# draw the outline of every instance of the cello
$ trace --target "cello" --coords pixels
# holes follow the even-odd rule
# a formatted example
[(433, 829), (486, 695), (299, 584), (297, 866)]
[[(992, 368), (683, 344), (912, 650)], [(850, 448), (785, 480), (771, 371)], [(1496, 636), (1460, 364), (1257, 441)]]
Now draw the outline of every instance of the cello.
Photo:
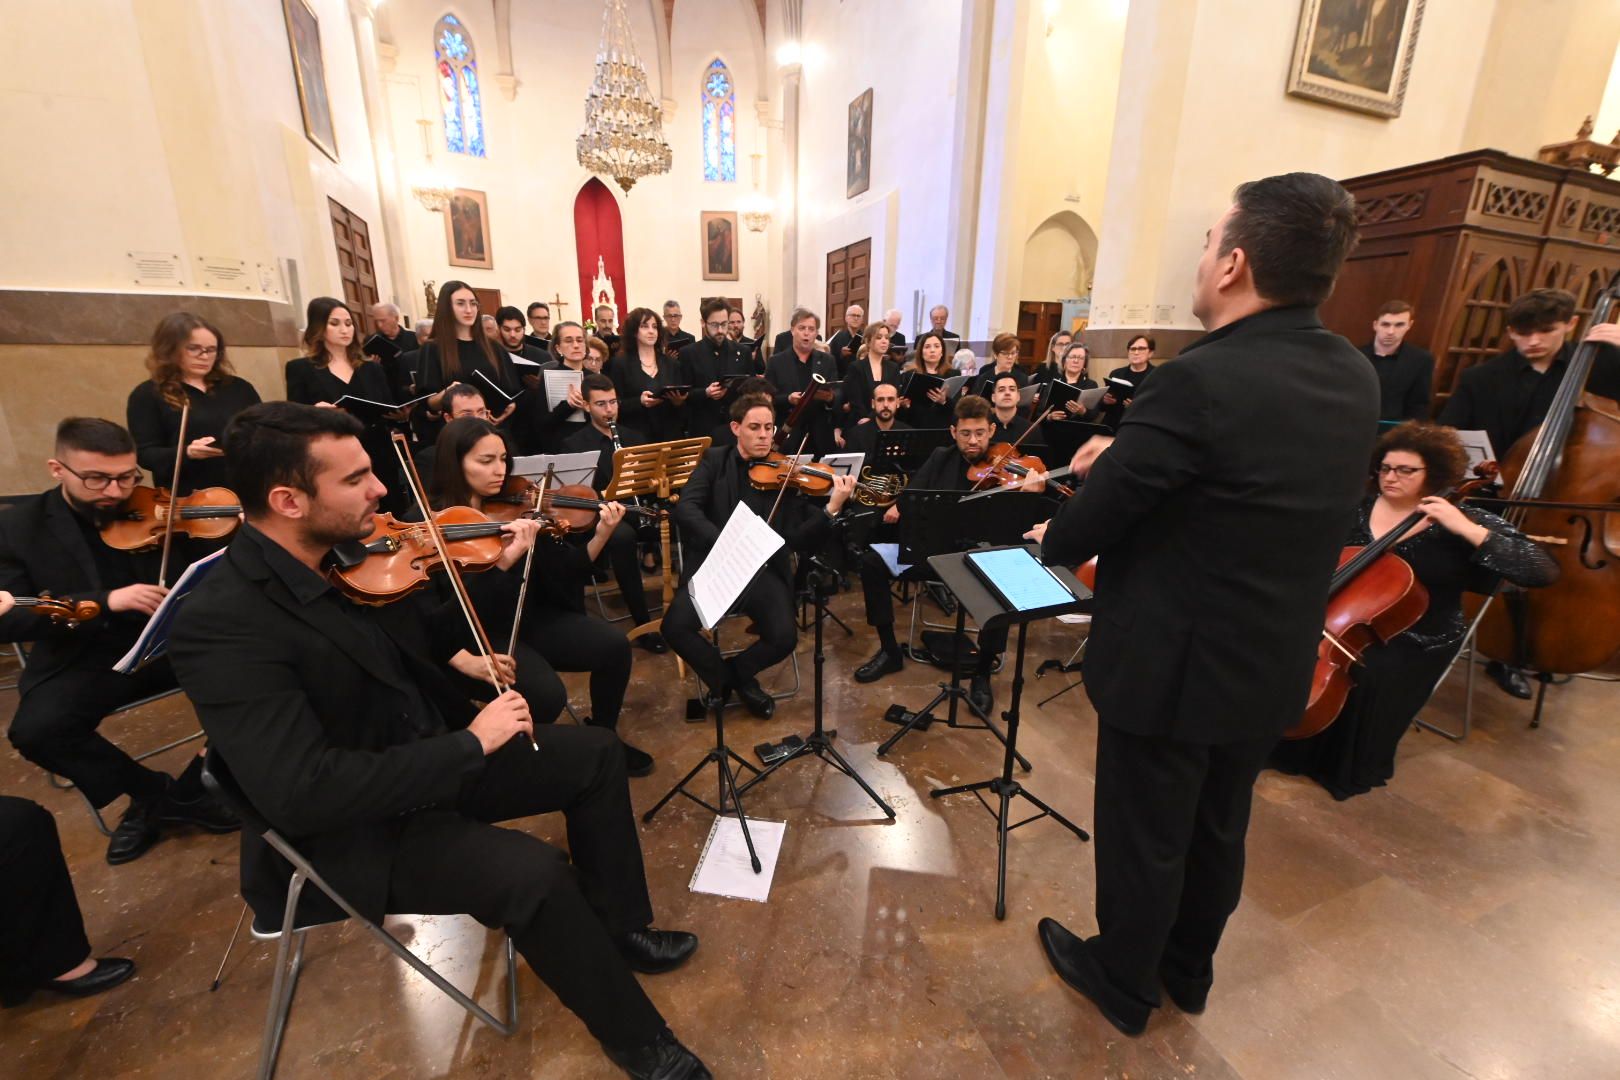
[[(1547, 683), (1553, 674), (1577, 674), (1603, 667), (1620, 652), (1620, 404), (1585, 391), (1600, 345), (1585, 339), (1572, 353), (1565, 376), (1540, 427), (1514, 443), (1500, 469), (1508, 487), (1504, 517), (1518, 529), (1545, 541), (1560, 573), (1555, 584), (1528, 592), (1512, 591), (1486, 612), (1478, 631), (1477, 643), (1486, 656), (1541, 673), (1532, 726), (1538, 726)], [(1589, 326), (1610, 322), (1620, 298), (1619, 272), (1600, 295)]]

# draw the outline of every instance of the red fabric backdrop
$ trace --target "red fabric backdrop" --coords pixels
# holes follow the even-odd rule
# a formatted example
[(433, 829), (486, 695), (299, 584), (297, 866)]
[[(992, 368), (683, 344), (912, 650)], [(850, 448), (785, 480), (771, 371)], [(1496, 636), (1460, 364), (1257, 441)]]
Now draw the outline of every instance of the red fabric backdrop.
[(605, 260), (605, 268), (613, 284), (617, 310), (616, 325), (622, 325), (628, 310), (621, 219), (616, 200), (601, 181), (593, 177), (582, 186), (573, 205), (581, 305), (580, 322), (590, 319), (596, 303), (591, 291), (599, 257)]

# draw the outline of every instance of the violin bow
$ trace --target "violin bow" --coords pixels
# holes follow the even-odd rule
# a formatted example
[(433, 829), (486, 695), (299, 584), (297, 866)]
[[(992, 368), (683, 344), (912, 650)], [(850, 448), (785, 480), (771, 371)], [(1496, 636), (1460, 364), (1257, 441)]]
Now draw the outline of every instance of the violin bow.
[[(423, 519), (449, 579), (462, 612), (486, 663), (490, 680), (499, 693), (503, 694), (512, 688), (501, 680), (489, 639), (473, 606), (458, 567), (450, 556), (442, 531), (430, 509)], [(424, 507), (429, 506), (425, 491), (404, 435), (397, 431), (391, 433), (391, 439), (406, 480), (419, 504)], [(530, 740), (535, 751), (540, 750), (531, 733)]]
[(767, 525), (772, 522), (776, 513), (789, 486), (792, 477), (799, 467), (799, 459), (809, 438), (809, 432), (806, 432), (797, 449), (790, 459), (775, 501), (766, 520)]
[[(525, 562), (512, 625), (507, 656), (514, 656), (521, 622), (526, 602), (526, 596), (537, 546), (538, 536), (531, 544)], [(546, 489), (554, 476), (554, 467), (549, 467), (536, 488), (534, 511), (537, 516), (543, 512), (543, 503)]]
[(185, 458), (187, 429), (189, 417), (189, 399), (182, 402), (178, 433), (178, 442), (175, 461), (170, 488), (170, 499), (165, 521), (157, 583), (159, 588), (165, 588), (176, 513), (175, 494), (179, 486), (182, 466)]

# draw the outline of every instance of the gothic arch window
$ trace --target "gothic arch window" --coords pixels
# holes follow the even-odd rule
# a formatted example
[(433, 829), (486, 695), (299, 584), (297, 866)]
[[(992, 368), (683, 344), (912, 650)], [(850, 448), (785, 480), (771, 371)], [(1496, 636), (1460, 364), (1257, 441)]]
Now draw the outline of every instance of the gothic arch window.
[(455, 15), (445, 14), (436, 24), (434, 37), (435, 57), (447, 151), (483, 158), (487, 156), (481, 105), (481, 91), (475, 47), (463, 24)]
[(736, 178), (735, 101), (734, 84), (728, 68), (716, 57), (704, 72), (702, 87), (702, 117), (704, 180), (734, 182)]

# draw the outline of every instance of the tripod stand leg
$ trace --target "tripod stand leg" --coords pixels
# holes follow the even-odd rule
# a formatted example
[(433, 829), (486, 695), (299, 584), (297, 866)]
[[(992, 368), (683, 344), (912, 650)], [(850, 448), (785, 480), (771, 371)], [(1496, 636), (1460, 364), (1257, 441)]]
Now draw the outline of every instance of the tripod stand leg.
[(753, 871), (757, 874), (762, 873), (762, 865), (754, 848), (734, 776), (731, 771), (729, 763), (725, 757), (721, 756), (718, 761), (720, 776), (721, 797), (720, 806), (725, 807), (725, 792), (729, 789), (731, 796), (731, 807), (738, 821), (748, 850)]
[(1083, 841), (1090, 841), (1090, 835), (1085, 829), (1075, 824), (1045, 803), (1025, 790), (1021, 788), (1018, 793), (1024, 798), (1062, 826), (1068, 829)]
[(642, 821), (649, 824), (657, 813), (678, 794), (681, 794), (686, 786), (713, 757), (712, 753), (707, 755), (696, 764), (682, 779), (661, 797), (657, 803), (642, 816)]
[(992, 785), (992, 789), (997, 791), (999, 797), (998, 820), (998, 860), (995, 914), (998, 920), (1004, 920), (1006, 911), (1006, 880), (1009, 807), (1011, 796), (1008, 792), (997, 785)]
[(896, 818), (896, 813), (875, 791), (865, 780), (829, 742), (824, 740), (814, 747), (814, 752), (825, 760), (830, 757), (830, 763), (856, 782), (865, 793), (891, 820)]
[(881, 743), (876, 752), (877, 756), (884, 756), (902, 737), (926, 723), (932, 723), (934, 719), (931, 714), (934, 708), (951, 695), (943, 690), (921, 709), (914, 713), (896, 733)]
[(984, 727), (1002, 742), (1004, 748), (1011, 750), (1013, 758), (1023, 769), (1027, 773), (1032, 771), (1032, 765), (1022, 753), (1009, 746), (1007, 736), (994, 726), (995, 725), (986, 717)]

